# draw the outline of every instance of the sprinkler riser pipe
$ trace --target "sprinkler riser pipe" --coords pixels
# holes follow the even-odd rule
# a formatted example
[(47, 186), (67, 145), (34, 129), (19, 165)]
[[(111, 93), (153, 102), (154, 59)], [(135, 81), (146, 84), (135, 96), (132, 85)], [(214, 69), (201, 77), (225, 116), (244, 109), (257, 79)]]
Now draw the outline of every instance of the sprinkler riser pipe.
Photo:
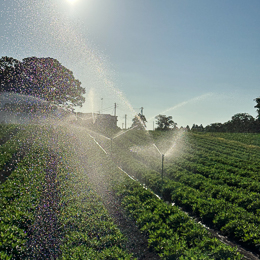
[(162, 179), (162, 184), (163, 182), (163, 178), (164, 164), (164, 154), (162, 154), (162, 169), (161, 173)]

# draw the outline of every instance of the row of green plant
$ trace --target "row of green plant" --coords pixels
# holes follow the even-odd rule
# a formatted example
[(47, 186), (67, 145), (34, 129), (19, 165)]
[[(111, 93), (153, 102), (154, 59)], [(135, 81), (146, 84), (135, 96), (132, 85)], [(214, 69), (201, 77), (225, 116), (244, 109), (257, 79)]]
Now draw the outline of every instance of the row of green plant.
[[(226, 143), (221, 140), (211, 140), (212, 138), (202, 136), (202, 141), (199, 135), (190, 134), (184, 138), (175, 147), (180, 148), (180, 154), (175, 155), (172, 160), (176, 160), (176, 164), (166, 164), (169, 171), (165, 172), (168, 177), (174, 179), (175, 182), (165, 178), (165, 185), (162, 189), (162, 182), (159, 174), (160, 170), (160, 164), (153, 170), (142, 160), (147, 156), (139, 155), (134, 152), (124, 151), (115, 149), (113, 153), (122, 168), (145, 184), (158, 194), (162, 194), (165, 199), (171, 201), (176, 195), (173, 190), (179, 191), (178, 196), (181, 198), (178, 204), (184, 207), (207, 223), (223, 232), (225, 234), (241, 243), (254, 251), (258, 252), (259, 237), (258, 226), (259, 221), (258, 216), (259, 212), (258, 207), (259, 203), (258, 186), (256, 171), (258, 165), (257, 161), (253, 167), (247, 161), (249, 151), (251, 156), (251, 148), (243, 145), (237, 146), (230, 142)], [(123, 145), (126, 147), (130, 147), (135, 144), (135, 139), (131, 139), (131, 145), (124, 143), (128, 136), (119, 138), (115, 142), (119, 148)], [(205, 173), (205, 169), (212, 170), (212, 166), (214, 172), (210, 178), (199, 173), (196, 173), (197, 169)], [(259, 151), (253, 147), (253, 157), (256, 158)], [(248, 192), (248, 183), (251, 183), (251, 189), (256, 192)], [(191, 169), (186, 169), (185, 162), (194, 164), (187, 166)], [(230, 161), (224, 156), (231, 156)], [(196, 144), (200, 148), (196, 152)], [(224, 148), (224, 152), (221, 154), (220, 150)], [(171, 174), (171, 167), (175, 167)], [(220, 178), (216, 178), (218, 173)], [(181, 193), (183, 188), (184, 195)], [(242, 164), (242, 170), (239, 168)], [(192, 195), (188, 196), (190, 191)]]
[[(173, 159), (167, 159), (168, 163), (166, 163), (167, 167), (172, 169), (173, 175), (175, 171), (176, 172), (186, 170), (191, 173), (200, 174), (210, 179), (218, 180), (220, 182), (228, 184), (230, 187), (235, 186), (242, 188), (248, 191), (249, 190), (256, 192), (258, 192), (259, 188), (259, 174), (258, 176), (260, 162), (258, 157), (252, 164), (250, 159), (249, 163), (245, 158), (243, 159), (236, 158), (233, 151), (233, 156), (227, 156), (223, 151), (223, 154), (219, 153), (216, 154), (215, 150), (217, 150), (218, 145), (212, 146), (210, 147), (214, 150), (210, 151), (201, 149), (196, 150), (195, 147), (192, 149), (190, 148), (191, 144), (186, 142), (184, 145), (189, 146), (180, 156)], [(189, 140), (192, 138), (191, 134)], [(239, 147), (236, 149), (239, 151)], [(235, 150), (236, 146), (233, 147)], [(260, 152), (257, 153), (260, 155)]]
[[(250, 161), (252, 163), (258, 161), (259, 163), (259, 159), (260, 147), (255, 147), (245, 146), (245, 145), (232, 142), (228, 142), (224, 139), (219, 140), (218, 138), (199, 135), (194, 134), (190, 133), (186, 133), (182, 139), (181, 138), (180, 143), (183, 147), (182, 151), (183, 150), (188, 154), (200, 155), (201, 154), (205, 156), (207, 155), (213, 157), (218, 157), (221, 163), (225, 158), (229, 158), (229, 164), (233, 159), (246, 164)], [(255, 164), (258, 165), (258, 163)]]
[(189, 143), (189, 147), (184, 151), (188, 155), (193, 155), (192, 157), (194, 158), (199, 157), (202, 155), (205, 159), (216, 160), (217, 162), (229, 165), (241, 167), (241, 166), (246, 168), (245, 169), (249, 168), (250, 169), (254, 165), (259, 167), (259, 163), (258, 165), (259, 160), (258, 156), (260, 151), (255, 151), (255, 154), (252, 154), (252, 150), (248, 147), (246, 151), (242, 151), (238, 148), (240, 147), (233, 146), (234, 150), (233, 150), (229, 148), (221, 147), (220, 144), (213, 145), (213, 143), (210, 147), (210, 149), (208, 149), (206, 145), (200, 143), (200, 146), (199, 144), (195, 145), (194, 143), (193, 147)]
[(214, 132), (216, 133), (208, 133), (205, 135), (221, 138), (228, 140), (235, 141), (249, 145), (253, 145), (260, 146), (260, 135), (257, 133), (220, 133)]
[(206, 229), (201, 225), (196, 223), (177, 207), (169, 205), (160, 200), (152, 193), (148, 190), (145, 189), (137, 183), (129, 179), (128, 178), (125, 182), (118, 184), (115, 188), (117, 195), (121, 200), (121, 204), (135, 221), (142, 232), (147, 235), (149, 246), (153, 249), (164, 259), (241, 259), (244, 257), (237, 252), (236, 248), (232, 248), (220, 242), (218, 239), (211, 237)]
[(14, 124), (0, 124), (0, 143), (2, 139), (6, 137), (8, 137), (17, 130), (18, 126)]
[(257, 225), (260, 224), (260, 217), (253, 214), (258, 212), (259, 200), (255, 198), (253, 194), (245, 196), (236, 196), (235, 192), (224, 192), (228, 190), (228, 186), (222, 186), (216, 185), (214, 190), (209, 194), (208, 189), (204, 189), (209, 182), (202, 182), (202, 180), (191, 175), (186, 178), (189, 183), (194, 183), (194, 187), (203, 189), (201, 192), (193, 188), (187, 186), (179, 182), (175, 182), (169, 179), (164, 177), (164, 186), (162, 183), (161, 177), (159, 173), (142, 167), (138, 162), (134, 162), (129, 159), (123, 167), (126, 171), (138, 179), (142, 183), (153, 190), (156, 194), (160, 194), (165, 200), (175, 202), (177, 205), (182, 206), (187, 210), (201, 219), (205, 223), (213, 227), (229, 237), (246, 246), (251, 250), (258, 252), (258, 245), (260, 241), (260, 230)]
[(45, 174), (44, 171), (46, 167), (45, 155), (47, 156), (46, 152), (34, 145), (33, 144), (30, 150), (5, 182), (1, 184), (0, 195), (0, 209), (1, 207), (0, 216), (0, 259), (20, 259), (24, 257), (29, 253), (27, 249), (28, 232), (35, 219), (35, 210), (39, 203), (40, 196), (43, 188), (44, 178)]
[(224, 138), (218, 138), (213, 136), (203, 135), (199, 134), (199, 135), (195, 134), (191, 134), (189, 140), (189, 144), (193, 144), (195, 145), (195, 149), (198, 148), (202, 147), (202, 148), (214, 151), (217, 151), (225, 153), (229, 155), (233, 155), (231, 154), (234, 153), (238, 156), (244, 155), (250, 152), (250, 155), (254, 156), (255, 155), (259, 154), (260, 149), (258, 146), (254, 146), (246, 145), (245, 144), (231, 141)]
[[(234, 157), (233, 160), (236, 167), (228, 165), (230, 158), (226, 158), (220, 154), (217, 155), (206, 152), (192, 153), (194, 151), (187, 153), (184, 148), (183, 150), (181, 155), (174, 157), (174, 163), (169, 162), (167, 161), (172, 161), (167, 158), (165, 160), (165, 168), (167, 168), (166, 172), (170, 178), (174, 178), (181, 173), (202, 175), (217, 185), (228, 185), (232, 189), (234, 188), (239, 190), (244, 189), (243, 193), (247, 193), (250, 191), (254, 193), (258, 191), (260, 187), (258, 181), (259, 177), (256, 168), (251, 167), (250, 170), (243, 167), (239, 168), (240, 165), (244, 165), (244, 161), (236, 162)], [(119, 149), (118, 152), (115, 148), (114, 154), (116, 154), (117, 161), (127, 172), (132, 172), (132, 168), (138, 172), (137, 168), (142, 169), (145, 171), (150, 170), (152, 164), (158, 166), (152, 168), (160, 173), (161, 162), (160, 158), (152, 158), (152, 162), (150, 164), (147, 158), (150, 154), (150, 153), (146, 156), (141, 153), (132, 152), (132, 153), (126, 150)], [(189, 140), (194, 136), (189, 133)], [(119, 144), (124, 143), (126, 137)], [(225, 161), (226, 163), (220, 162), (218, 161)]]
[(33, 129), (29, 126), (24, 128), (24, 134), (21, 138), (27, 138), (29, 134), (37, 133), (37, 137), (31, 145), (30, 149), (26, 155), (13, 172), (5, 183), (1, 184), (0, 197), (0, 206), (1, 210), (0, 215), (0, 259), (18, 259), (25, 258), (31, 254), (30, 251), (28, 232), (30, 232), (30, 228), (35, 222), (35, 214), (40, 202), (40, 198), (46, 181), (45, 177), (48, 166), (48, 160), (50, 153), (55, 153), (57, 157), (57, 165), (56, 180), (58, 184), (58, 193), (60, 197), (59, 206), (57, 210), (59, 229), (62, 238), (60, 248), (61, 253), (60, 258), (65, 259), (132, 259), (133, 257), (127, 253), (124, 247), (125, 239), (118, 229), (114, 224), (97, 195), (90, 186), (85, 174), (77, 160), (76, 156), (73, 152), (73, 139), (69, 134), (61, 129), (55, 131), (54, 128), (34, 126)]
[(220, 186), (226, 184), (231, 187), (235, 187), (243, 189), (247, 192), (258, 192), (260, 188), (260, 184), (256, 175), (258, 173), (252, 173), (247, 176), (246, 172), (240, 171), (239, 174), (236, 172), (231, 172), (229, 167), (216, 163), (216, 165), (211, 167), (203, 164), (198, 164), (195, 162), (188, 162), (190, 161), (180, 162), (180, 164), (177, 160), (175, 164), (170, 164), (166, 165), (170, 177), (175, 178), (174, 176), (180, 172), (187, 172), (191, 174), (198, 174), (204, 176), (213, 182), (217, 181)]
[[(187, 146), (182, 149), (181, 154), (174, 157), (176, 163), (166, 163), (166, 167), (164, 183), (163, 187), (160, 172), (160, 165), (153, 170), (140, 164), (137, 157), (131, 158), (130, 156), (124, 157), (122, 152), (118, 157), (124, 170), (134, 176), (157, 194), (161, 194), (163, 198), (169, 201), (173, 201), (179, 205), (184, 207), (205, 222), (240, 243), (257, 252), (259, 251), (258, 247), (260, 240), (260, 234), (258, 226), (260, 220), (258, 207), (260, 203), (258, 191), (259, 191), (259, 182), (255, 180), (257, 177), (257, 173), (252, 170), (249, 178), (245, 171), (239, 169), (239, 165), (231, 166), (217, 162), (222, 159), (220, 154), (214, 154), (214, 146), (211, 146), (214, 155), (210, 155), (210, 150), (203, 151), (204, 141), (204, 137), (199, 153), (195, 154), (194, 159), (191, 153), (191, 149), (196, 150), (187, 142), (193, 138), (194, 134), (189, 134), (180, 141), (180, 146)], [(192, 145), (200, 141), (200, 136), (196, 138)], [(218, 146), (218, 140), (215, 145)], [(237, 159), (234, 156), (233, 160)], [(228, 164), (228, 157), (226, 161)]]
[(217, 198), (207, 197), (206, 192), (201, 192), (193, 188), (189, 187), (177, 182), (169, 181), (166, 186), (167, 192), (171, 191), (171, 200), (175, 202), (178, 205), (183, 207), (187, 210), (192, 212), (195, 215), (201, 218), (203, 222), (208, 224), (221, 231), (225, 235), (248, 247), (249, 249), (259, 253), (260, 235), (259, 222), (260, 224), (260, 217), (250, 212), (249, 212), (235, 204), (225, 201), (223, 197)]
[[(260, 224), (259, 210), (258, 206), (260, 202), (258, 194), (255, 194), (257, 198), (253, 194), (245, 196), (241, 195), (239, 196), (234, 192), (229, 191), (228, 187), (215, 185), (214, 187), (205, 181), (205, 182), (197, 177), (187, 176), (187, 183), (194, 187), (190, 187), (181, 182), (173, 181), (167, 178), (164, 178), (164, 185), (162, 185), (161, 176), (154, 171), (145, 171), (141, 174), (136, 166), (136, 174), (134, 174), (135, 170), (133, 168), (131, 173), (135, 175), (139, 180), (156, 193), (161, 195), (165, 200), (173, 202), (180, 206), (184, 206), (188, 210), (200, 218), (207, 224), (221, 231), (226, 235), (237, 240), (238, 242), (242, 241), (245, 245), (258, 252), (258, 245), (260, 241), (260, 230), (257, 225)], [(222, 219), (218, 222), (215, 220), (222, 215)], [(242, 228), (243, 232), (240, 231)]]
[(173, 163), (167, 165), (167, 173), (170, 179), (177, 181), (167, 183), (167, 189), (171, 191), (171, 199), (175, 201), (179, 205), (184, 206), (191, 211), (197, 216), (208, 222), (213, 226), (229, 236), (258, 252), (258, 248), (260, 235), (257, 223), (259, 223), (259, 212), (258, 207), (260, 203), (258, 191), (260, 187), (258, 174), (259, 162), (259, 156), (254, 162), (252, 167), (247, 160), (251, 154), (251, 149), (255, 157), (260, 154), (260, 149), (253, 147), (249, 147), (216, 139), (217, 138), (200, 135), (189, 134), (188, 138), (184, 141), (187, 148), (185, 153)]
[(32, 130), (30, 126), (26, 129), (20, 129), (18, 133), (16, 133), (13, 137), (8, 140), (2, 145), (0, 147), (0, 155), (1, 153), (0, 160), (0, 170), (2, 170), (6, 164), (10, 161), (14, 154), (21, 150), (25, 149), (25, 147), (29, 147), (32, 141), (35, 134)]
[(252, 212), (255, 214), (259, 214), (260, 198), (260, 194), (256, 192), (250, 192), (240, 188), (235, 187), (231, 187), (224, 183), (222, 183), (218, 180), (211, 180), (202, 175), (198, 174), (194, 174), (187, 171), (177, 171), (169, 175), (169, 171), (167, 174), (172, 180), (176, 181), (203, 192), (206, 194), (206, 197), (221, 198), (229, 202), (245, 209), (250, 212)]
[(61, 231), (63, 235), (61, 250), (62, 254), (61, 259), (133, 259), (132, 255), (127, 252), (125, 248), (125, 244), (126, 240), (120, 231), (113, 222), (100, 199), (90, 186), (86, 173), (79, 160), (74, 149), (77, 144), (77, 140), (72, 135), (68, 140), (68, 132), (65, 140), (60, 139), (60, 146), (62, 157), (58, 167), (58, 180), (61, 184), (60, 189), (61, 196), (59, 221), (62, 226)]

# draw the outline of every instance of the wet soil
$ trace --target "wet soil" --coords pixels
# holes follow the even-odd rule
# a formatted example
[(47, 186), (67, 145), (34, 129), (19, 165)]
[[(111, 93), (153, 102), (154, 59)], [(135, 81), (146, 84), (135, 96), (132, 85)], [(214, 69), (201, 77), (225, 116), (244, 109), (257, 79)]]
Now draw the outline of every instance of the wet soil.
[(26, 259), (57, 259), (61, 255), (60, 248), (61, 234), (58, 228), (58, 224), (59, 204), (60, 197), (58, 191), (58, 187), (59, 183), (56, 181), (57, 161), (57, 155), (54, 153), (50, 153), (48, 160), (48, 166), (45, 171), (45, 183), (43, 183), (43, 190), (40, 198), (40, 202), (36, 210), (35, 221), (29, 230), (28, 235), (28, 240), (27, 244), (28, 252)]

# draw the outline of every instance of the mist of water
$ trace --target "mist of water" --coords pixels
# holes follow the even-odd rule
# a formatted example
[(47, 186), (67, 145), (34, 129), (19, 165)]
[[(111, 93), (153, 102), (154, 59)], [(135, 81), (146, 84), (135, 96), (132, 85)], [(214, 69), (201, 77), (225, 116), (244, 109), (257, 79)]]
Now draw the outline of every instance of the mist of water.
[(114, 139), (120, 136), (125, 134), (130, 131), (136, 128), (137, 127), (139, 126), (134, 126), (134, 127), (127, 129), (129, 130), (123, 131), (123, 129), (120, 133), (119, 131), (119, 134), (116, 135), (112, 138)]
[(157, 151), (158, 151), (160, 155), (162, 155), (161, 151), (159, 149), (156, 145), (157, 144), (153, 144), (153, 145)]
[[(196, 97), (195, 97), (186, 101), (182, 102), (167, 109), (159, 113), (159, 114), (163, 115), (170, 111), (172, 111), (176, 109), (186, 105), (190, 103), (200, 101), (210, 97), (213, 96), (213, 93), (207, 93), (200, 96)], [(153, 120), (156, 116), (155, 114), (154, 116), (149, 118), (148, 121)]]

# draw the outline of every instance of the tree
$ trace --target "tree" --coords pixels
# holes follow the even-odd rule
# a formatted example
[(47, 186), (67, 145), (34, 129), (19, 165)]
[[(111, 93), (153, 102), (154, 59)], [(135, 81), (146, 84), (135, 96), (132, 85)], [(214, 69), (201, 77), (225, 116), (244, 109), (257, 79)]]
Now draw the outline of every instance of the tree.
[(136, 116), (132, 119), (132, 123), (133, 122), (131, 127), (133, 128), (136, 127), (134, 128), (142, 129), (146, 127), (146, 123), (147, 121), (145, 116), (140, 113), (138, 115), (134, 115)]
[(193, 124), (191, 131), (192, 129), (192, 131), (203, 132), (204, 130), (204, 128), (202, 124), (199, 126), (197, 124)]
[(253, 100), (256, 101), (257, 104), (253, 107), (256, 108), (257, 108), (257, 114), (258, 112), (257, 119), (260, 120), (260, 97), (257, 98)]
[(205, 128), (206, 132), (222, 132), (222, 127), (223, 127), (222, 123), (213, 123), (211, 124), (206, 126)]
[(172, 116), (160, 115), (159, 115), (155, 117), (156, 121), (157, 119), (156, 124), (159, 126), (155, 129), (157, 130), (161, 130), (166, 131), (164, 130), (169, 130), (172, 125), (174, 129), (175, 128), (176, 128), (177, 123), (176, 123), (172, 120)]
[(51, 58), (42, 58), (32, 57), (26, 58), (21, 61), (15, 59), (11, 57), (2, 57), (0, 60), (0, 92), (11, 92), (30, 95), (50, 101), (58, 105), (75, 106), (82, 106), (85, 100), (83, 96), (85, 93), (85, 89), (81, 86), (81, 82), (74, 78), (72, 71), (61, 65), (61, 64), (58, 60)]
[(247, 113), (238, 113), (233, 116), (232, 115), (231, 121), (230, 123), (232, 124), (233, 132), (252, 132), (253, 128), (254, 128), (254, 124), (255, 120), (252, 116)]
[(255, 120), (253, 116), (252, 116), (247, 113), (237, 113), (228, 121), (222, 124), (223, 123), (214, 123), (210, 125), (206, 126), (205, 131), (208, 132), (229, 132), (234, 133), (238, 132), (243, 133), (254, 132), (258, 132), (259, 128), (257, 122), (259, 120)]

